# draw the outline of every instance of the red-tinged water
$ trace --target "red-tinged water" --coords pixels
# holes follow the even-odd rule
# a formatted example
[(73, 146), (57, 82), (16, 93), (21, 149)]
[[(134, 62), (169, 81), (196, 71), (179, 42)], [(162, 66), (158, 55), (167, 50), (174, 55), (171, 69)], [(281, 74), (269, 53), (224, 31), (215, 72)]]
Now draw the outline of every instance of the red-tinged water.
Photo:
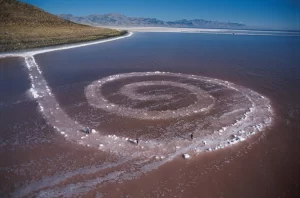
[[(130, 37), (116, 41), (78, 48), (52, 52), (17, 58), (0, 58), (0, 176), (0, 197), (182, 197), (299, 197), (300, 171), (299, 147), (300, 133), (299, 121), (300, 99), (300, 37), (268, 36), (245, 36), (166, 33), (137, 33)], [(86, 135), (83, 131), (87, 125), (94, 132)], [(181, 154), (190, 154), (190, 159), (183, 159)], [(189, 138), (192, 132), (195, 138)], [(135, 143), (137, 137), (140, 144)]]

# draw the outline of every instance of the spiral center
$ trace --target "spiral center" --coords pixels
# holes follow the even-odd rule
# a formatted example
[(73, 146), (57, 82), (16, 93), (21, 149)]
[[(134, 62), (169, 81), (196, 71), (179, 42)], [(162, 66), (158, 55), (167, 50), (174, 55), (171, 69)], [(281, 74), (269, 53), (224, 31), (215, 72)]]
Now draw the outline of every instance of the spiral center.
[[(88, 100), (91, 105), (122, 116), (140, 119), (156, 120), (159, 119), (168, 119), (187, 116), (200, 113), (205, 112), (212, 108), (214, 104), (214, 98), (207, 92), (201, 89), (201, 88), (190, 83), (175, 82), (166, 80), (152, 81), (147, 81), (135, 82), (123, 85), (117, 92), (110, 93), (108, 97), (102, 94), (102, 88), (111, 81), (110, 78), (100, 81), (96, 81), (87, 87), (87, 91), (86, 95)], [(119, 81), (129, 76), (117, 76), (113, 78)]]

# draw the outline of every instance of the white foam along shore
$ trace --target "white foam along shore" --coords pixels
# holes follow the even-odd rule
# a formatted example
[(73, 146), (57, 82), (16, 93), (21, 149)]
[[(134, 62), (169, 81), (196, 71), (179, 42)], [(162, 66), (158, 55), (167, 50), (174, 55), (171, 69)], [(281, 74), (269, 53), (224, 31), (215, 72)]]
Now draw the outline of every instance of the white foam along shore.
[(24, 57), (33, 56), (37, 54), (47, 53), (48, 52), (57, 51), (75, 48), (98, 44), (108, 42), (117, 40), (129, 37), (133, 35), (133, 32), (128, 32), (128, 34), (122, 36), (99, 40), (81, 43), (71, 44), (62, 45), (50, 47), (41, 48), (24, 50), (21, 51), (11, 52), (0, 53), (0, 58), (11, 57)]
[(195, 33), (216, 34), (224, 34), (245, 35), (252, 35), (281, 36), (300, 36), (300, 32), (279, 31), (265, 30), (248, 30), (228, 29), (216, 29), (196, 28), (185, 28), (165, 27), (144, 27), (124, 26), (105, 26), (103, 27), (111, 28), (119, 30), (127, 30), (133, 32), (158, 32), (164, 33), (162, 32), (169, 33)]

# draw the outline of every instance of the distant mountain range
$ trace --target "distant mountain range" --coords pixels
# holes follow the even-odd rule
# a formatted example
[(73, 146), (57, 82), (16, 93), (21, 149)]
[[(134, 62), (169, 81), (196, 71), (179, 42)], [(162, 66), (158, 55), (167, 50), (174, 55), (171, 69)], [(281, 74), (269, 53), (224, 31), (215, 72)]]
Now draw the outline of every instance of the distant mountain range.
[(239, 29), (247, 27), (245, 24), (232, 22), (223, 22), (200, 19), (187, 20), (185, 19), (173, 21), (164, 21), (153, 18), (133, 17), (129, 17), (124, 15), (111, 13), (109, 14), (105, 14), (91, 15), (80, 17), (69, 14), (62, 14), (58, 16), (64, 19), (69, 20), (73, 22), (78, 23), (89, 25), (100, 26), (131, 26), (164, 27), (176, 27), (199, 28), (226, 28), (233, 29), (237, 28)]

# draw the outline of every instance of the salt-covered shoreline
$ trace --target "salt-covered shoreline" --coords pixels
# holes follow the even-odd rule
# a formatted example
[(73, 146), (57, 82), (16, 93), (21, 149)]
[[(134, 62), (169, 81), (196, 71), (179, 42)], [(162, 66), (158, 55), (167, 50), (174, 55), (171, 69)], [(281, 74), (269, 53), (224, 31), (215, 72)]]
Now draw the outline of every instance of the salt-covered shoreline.
[(48, 52), (57, 51), (75, 48), (88, 46), (103, 43), (113, 41), (129, 37), (133, 35), (132, 31), (131, 33), (130, 31), (129, 33), (123, 36), (111, 38), (109, 39), (100, 39), (102, 40), (88, 42), (82, 43), (69, 44), (52, 47), (39, 48), (35, 49), (23, 50), (19, 51), (11, 52), (0, 53), (0, 58), (11, 57), (22, 57), (33, 56), (37, 54), (47, 53)]
[(127, 30), (131, 32), (147, 32), (168, 33), (194, 33), (215, 34), (220, 34), (241, 35), (256, 35), (275, 36), (300, 36), (299, 32), (278, 31), (268, 30), (248, 30), (228, 29), (215, 29), (207, 28), (209, 29), (203, 28), (185, 28), (165, 27), (144, 27), (124, 26), (105, 26), (103, 27), (110, 28), (111, 28), (119, 30)]

